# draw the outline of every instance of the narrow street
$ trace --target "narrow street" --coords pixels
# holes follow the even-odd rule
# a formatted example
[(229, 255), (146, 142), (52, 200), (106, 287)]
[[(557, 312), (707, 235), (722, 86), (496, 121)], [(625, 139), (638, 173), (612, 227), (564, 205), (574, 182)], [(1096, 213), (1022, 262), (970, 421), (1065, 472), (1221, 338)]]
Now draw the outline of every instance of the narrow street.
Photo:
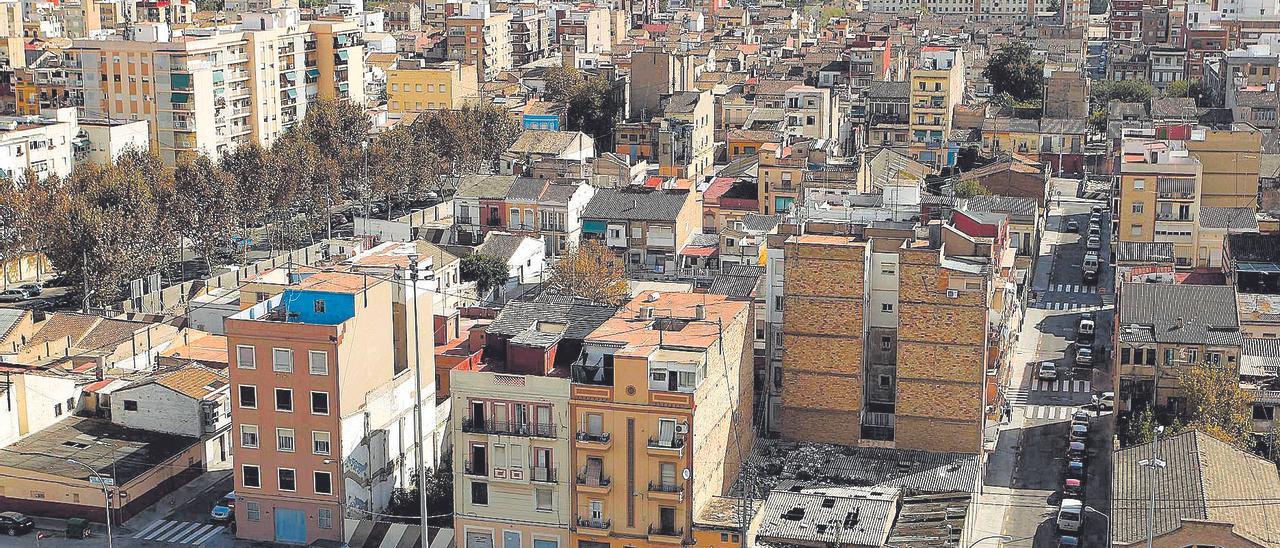
[[(1109, 362), (1113, 286), (1105, 229), (1102, 236), (1101, 269), (1096, 285), (1084, 282), (1082, 267), (1091, 208), (1104, 202), (1076, 198), (1077, 180), (1055, 179), (1052, 186), (1061, 194), (1049, 204), (1050, 209), (1035, 268), (1032, 290), (1013, 355), (1008, 386), (1002, 387), (1013, 412), (1007, 424), (1001, 424), (993, 452), (989, 456), (978, 526), (983, 533), (1009, 535), (1008, 546), (1057, 546), (1059, 535), (1055, 518), (1066, 475), (1072, 414), (1080, 409), (1089, 412), (1090, 419), (1084, 482), (1086, 515), (1079, 537), (1083, 546), (1106, 546), (1106, 519), (1099, 514), (1108, 514), (1109, 475), (1113, 434), (1104, 414), (1090, 406), (1092, 395), (1111, 390)], [(1093, 313), (1097, 323), (1092, 367), (1076, 364), (1077, 329), (1082, 313)], [(1036, 365), (1046, 360), (1057, 367), (1057, 379), (1040, 380)], [(1067, 230), (1070, 221), (1078, 223), (1080, 230)], [(1104, 211), (1102, 227), (1108, 227), (1108, 212)]]

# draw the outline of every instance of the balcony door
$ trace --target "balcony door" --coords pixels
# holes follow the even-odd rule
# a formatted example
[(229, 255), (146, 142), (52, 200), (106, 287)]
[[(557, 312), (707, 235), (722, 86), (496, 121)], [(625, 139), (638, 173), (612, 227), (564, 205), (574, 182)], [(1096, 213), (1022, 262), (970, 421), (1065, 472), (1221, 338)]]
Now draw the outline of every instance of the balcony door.
[(660, 528), (662, 532), (667, 533), (675, 532), (676, 526), (676, 509), (671, 507), (660, 507)]
[(586, 479), (588, 484), (597, 486), (601, 484), (603, 467), (603, 462), (601, 458), (597, 457), (590, 457), (587, 459), (586, 470)]
[(471, 460), (473, 472), (479, 475), (487, 475), (487, 453), (486, 446), (482, 444), (476, 444), (471, 447)]
[(593, 436), (601, 436), (603, 433), (603, 415), (601, 414), (592, 413), (587, 415), (587, 432)]
[(484, 415), (485, 407), (483, 402), (477, 401), (471, 401), (471, 422), (474, 427), (483, 429), (484, 425)]

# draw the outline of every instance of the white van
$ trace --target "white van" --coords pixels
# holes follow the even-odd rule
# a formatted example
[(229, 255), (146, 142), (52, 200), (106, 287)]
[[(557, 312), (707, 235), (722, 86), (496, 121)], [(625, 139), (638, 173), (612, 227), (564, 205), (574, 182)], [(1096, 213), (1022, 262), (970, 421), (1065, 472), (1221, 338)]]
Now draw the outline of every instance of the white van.
[(1099, 256), (1095, 253), (1091, 252), (1086, 254), (1082, 262), (1082, 267), (1083, 271), (1096, 273), (1099, 267)]
[(1060, 505), (1056, 520), (1057, 526), (1060, 530), (1070, 532), (1076, 532), (1080, 531), (1083, 519), (1083, 505), (1082, 501), (1075, 499), (1063, 499)]

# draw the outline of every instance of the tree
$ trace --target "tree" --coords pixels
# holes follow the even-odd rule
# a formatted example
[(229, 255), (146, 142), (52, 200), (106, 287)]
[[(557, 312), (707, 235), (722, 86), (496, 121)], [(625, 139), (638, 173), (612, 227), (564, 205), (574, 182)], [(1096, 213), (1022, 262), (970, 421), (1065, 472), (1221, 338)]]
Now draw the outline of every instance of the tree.
[(175, 219), (179, 233), (191, 240), (193, 246), (204, 260), (207, 268), (211, 271), (215, 254), (228, 246), (237, 227), (237, 198), (234, 194), (235, 186), (228, 174), (218, 168), (208, 156), (203, 154), (196, 156), (186, 154), (179, 158), (174, 171), (174, 197)]
[(479, 253), (473, 253), (463, 258), (460, 265), (460, 273), (463, 281), (475, 281), (477, 285), (477, 293), (483, 295), (493, 288), (501, 286), (507, 280), (509, 273), (508, 268), (504, 261), (496, 257)]
[[(449, 459), (445, 458), (438, 467), (428, 470), (426, 474), (427, 487), (425, 491), (427, 500), (428, 524), (442, 526), (452, 523), (453, 489), (453, 476)], [(409, 489), (394, 489), (387, 511), (395, 519), (400, 518), (401, 521), (416, 522), (421, 517), (420, 494), (418, 474), (412, 476)], [(403, 515), (413, 519), (402, 519)]]
[(1109, 112), (1107, 108), (1093, 110), (1089, 117), (1089, 124), (1091, 129), (1097, 133), (1104, 133), (1107, 131)]
[(628, 286), (624, 276), (623, 262), (619, 257), (595, 240), (584, 240), (578, 247), (564, 254), (552, 268), (552, 273), (548, 281), (548, 288), (557, 293), (585, 298), (598, 303), (618, 305), (624, 303), (628, 295)]
[(421, 114), (411, 128), (414, 138), (424, 147), (435, 152), (439, 173), (455, 177), (465, 174), (490, 171), (501, 155), (515, 142), (522, 130), (519, 124), (503, 109), (491, 104), (483, 104), (477, 106), (467, 105), (457, 110), (439, 110)]
[(1251, 404), (1252, 400), (1248, 392), (1240, 388), (1238, 370), (1211, 364), (1197, 364), (1184, 369), (1180, 374), (1181, 387), (1187, 403), (1186, 421), (1189, 426), (1200, 430), (1220, 440), (1248, 450), (1252, 425)]
[(1118, 81), (1106, 80), (1094, 80), (1090, 93), (1090, 100), (1095, 109), (1105, 107), (1109, 102), (1114, 100), (1122, 102), (1135, 103), (1142, 103), (1147, 101), (1155, 94), (1155, 89), (1149, 82), (1137, 80), (1122, 80)]
[(953, 192), (955, 198), (970, 198), (976, 196), (985, 196), (992, 193), (975, 179), (959, 181), (955, 186)]
[(1200, 80), (1196, 79), (1190, 80), (1181, 80), (1168, 83), (1165, 88), (1164, 93), (1164, 97), (1177, 98), (1194, 98), (1198, 106), (1206, 97), (1206, 91)]
[(1005, 46), (989, 59), (987, 67), (983, 70), (983, 75), (992, 86), (995, 94), (1008, 93), (1017, 101), (1040, 101), (1043, 93), (1043, 62), (1033, 58), (1030, 45), (1025, 42), (1016, 42)]
[(1142, 407), (1132, 413), (1121, 434), (1122, 446), (1126, 447), (1148, 443), (1154, 440), (1155, 430), (1158, 425), (1153, 412), (1149, 407)]
[(288, 133), (314, 144), (320, 154), (319, 158), (333, 160), (339, 169), (339, 180), (347, 184), (345, 189), (349, 195), (356, 195), (362, 172), (362, 145), (368, 138), (372, 123), (362, 107), (354, 103), (322, 100), (308, 107), (303, 121)]
[(549, 100), (564, 103), (566, 107), (566, 125), (568, 130), (581, 131), (601, 142), (602, 148), (608, 149), (614, 128), (621, 115), (623, 105), (618, 101), (611, 82), (602, 75), (588, 75), (575, 68), (567, 67), (552, 67), (545, 72), (547, 82), (544, 97)]
[(834, 18), (844, 18), (847, 12), (841, 6), (824, 6), (819, 13), (817, 21), (817, 27), (820, 28), (824, 27)]
[(406, 127), (398, 126), (381, 134), (375, 139), (368, 152), (369, 162), (369, 189), (372, 197), (388, 201), (387, 214), (389, 219), (391, 213), (390, 202), (391, 196), (417, 193), (424, 182), (429, 186), (438, 178), (438, 161), (435, 156), (435, 152), (416, 139), (411, 130)]
[(252, 239), (250, 229), (261, 225), (266, 217), (268, 191), (273, 185), (269, 179), (273, 177), (272, 172), (270, 152), (255, 141), (251, 141), (223, 154), (219, 161), (219, 168), (226, 173), (234, 190), (235, 214), (239, 229), (239, 236), (243, 251), (246, 255)]

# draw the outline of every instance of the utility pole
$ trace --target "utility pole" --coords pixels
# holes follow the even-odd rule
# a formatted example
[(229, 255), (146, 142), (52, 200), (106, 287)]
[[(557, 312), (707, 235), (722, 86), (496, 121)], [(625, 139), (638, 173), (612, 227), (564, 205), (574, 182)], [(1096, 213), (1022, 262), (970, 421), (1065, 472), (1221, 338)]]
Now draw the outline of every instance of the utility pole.
[(428, 531), (428, 513), (425, 495), (426, 483), (426, 469), (424, 459), (422, 417), (422, 380), (420, 364), (419, 333), (419, 318), (417, 284), (418, 273), (417, 260), (417, 254), (409, 255), (409, 272), (411, 284), (407, 295), (412, 299), (413, 323), (415, 396), (414, 410), (415, 414), (414, 426), (416, 439), (415, 448), (417, 464), (418, 493), (421, 516), (420, 520), (421, 534), (426, 535)]
[(89, 289), (87, 263), (87, 251), (82, 249), (82, 280), (83, 284), (82, 307), (82, 312), (86, 315), (88, 312), (88, 307)]
[(1163, 425), (1155, 427), (1155, 438), (1152, 445), (1152, 457), (1149, 459), (1143, 459), (1138, 462), (1139, 465), (1150, 469), (1152, 478), (1150, 485), (1150, 503), (1148, 511), (1147, 538), (1146, 548), (1152, 548), (1154, 533), (1154, 525), (1156, 501), (1158, 472), (1166, 466), (1166, 462), (1158, 458), (1159, 450), (1160, 436), (1164, 429)]

